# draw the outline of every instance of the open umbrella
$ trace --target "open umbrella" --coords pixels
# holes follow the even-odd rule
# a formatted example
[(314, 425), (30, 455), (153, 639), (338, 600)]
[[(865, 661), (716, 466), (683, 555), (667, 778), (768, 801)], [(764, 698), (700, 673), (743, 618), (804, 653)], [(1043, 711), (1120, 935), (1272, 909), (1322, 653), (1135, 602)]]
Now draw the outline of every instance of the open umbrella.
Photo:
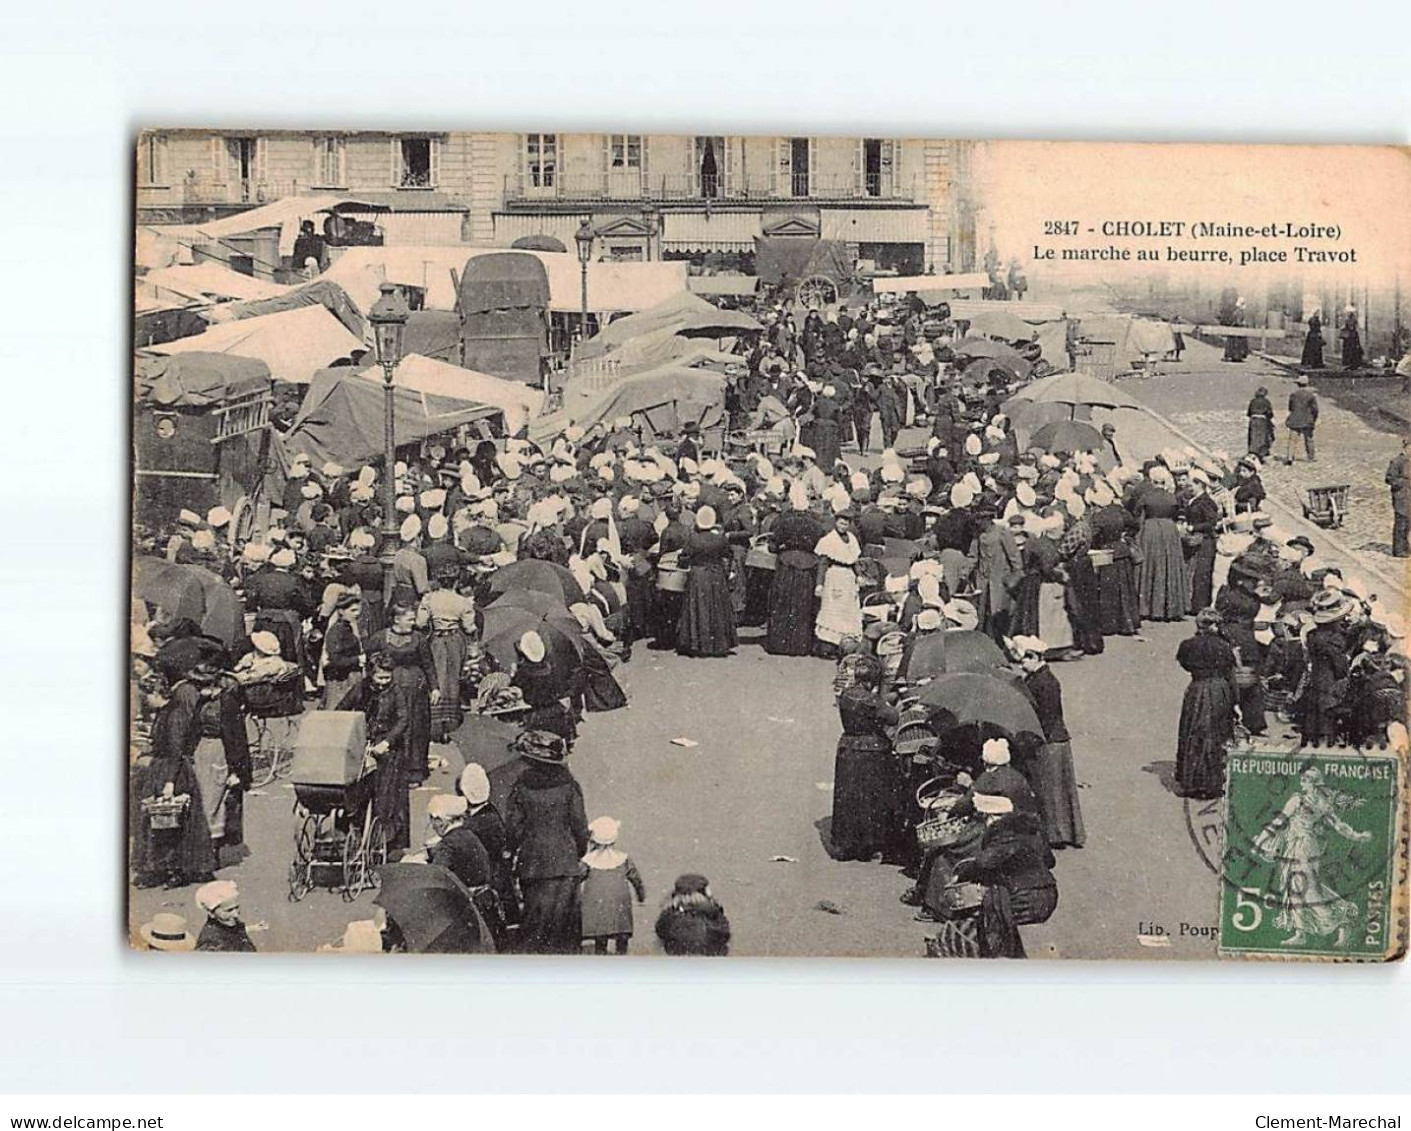
[(973, 630), (950, 630), (945, 633), (946, 650), (945, 655), (945, 672), (950, 673), (966, 672), (988, 674), (1003, 666), (1007, 659), (997, 644), (986, 634)]
[(970, 333), (1001, 339), (1007, 342), (1032, 340), (1036, 328), (1010, 312), (998, 310), (982, 310), (968, 317)]
[(477, 763), (486, 771), (490, 784), (490, 801), (500, 813), (506, 812), (509, 794), (527, 764), (511, 746), (522, 729), (518, 723), (505, 719), (479, 715), (467, 715), (463, 725), (454, 733), (454, 745), (463, 757), (463, 765), (451, 767), (458, 774), (464, 764)]
[(581, 630), (576, 620), (563, 610), (540, 614), (516, 607), (493, 604), (485, 608), (483, 630), (485, 648), (503, 668), (508, 668), (516, 661), (515, 645), (526, 632), (536, 631), (544, 641), (548, 658), (556, 671), (567, 677), (581, 666), (583, 644)]
[(1031, 364), (1016, 350), (1009, 345), (986, 338), (966, 337), (953, 344), (951, 348), (956, 357), (971, 359), (985, 358), (999, 363), (1016, 373), (1021, 378), (1028, 377), (1032, 370)]
[(493, 594), (499, 594), (514, 590), (534, 590), (560, 599), (565, 606), (582, 599), (582, 589), (570, 571), (565, 567), (552, 562), (535, 559), (525, 559), (508, 564), (496, 571), (489, 581), (489, 591)]
[(1012, 385), (1021, 380), (1021, 373), (1011, 367), (1009, 363), (990, 358), (978, 358), (968, 362), (960, 373), (961, 382), (968, 388), (980, 388), (990, 385), (993, 374), (999, 374), (1005, 385)]
[(946, 657), (947, 633), (938, 631), (923, 633), (916, 636), (905, 669), (902, 673), (903, 678), (914, 684), (921, 680), (931, 678), (946, 670)]
[(495, 949), (490, 933), (469, 891), (453, 873), (438, 864), (386, 864), (380, 871), (381, 887), (374, 901), (399, 928), (411, 953), (493, 953)]
[(1023, 692), (1011, 682), (994, 673), (957, 672), (939, 675), (922, 689), (919, 700), (935, 712), (947, 714), (955, 725), (979, 725), (992, 727), (1016, 738), (1026, 735), (1042, 738), (1043, 731), (1033, 706)]
[(1101, 452), (1106, 448), (1101, 432), (1090, 423), (1070, 419), (1047, 423), (1039, 427), (1032, 433), (1027, 446), (1052, 453), (1063, 452)]
[(231, 645), (244, 636), (244, 604), (227, 582), (212, 571), (196, 565), (171, 563), (151, 555), (135, 558), (133, 570), (133, 591), (136, 596), (158, 607), (168, 620), (190, 619), (199, 625), (203, 633)]
[(566, 607), (562, 599), (545, 592), (529, 589), (512, 589), (494, 596), (484, 608), (514, 608), (541, 615), (553, 613), (566, 613)]
[[(1066, 372), (1037, 380), (1016, 392), (1015, 399), (1041, 404), (1061, 404), (1074, 407), (1083, 406), (1091, 407), (1141, 409), (1140, 403), (1114, 385), (1083, 373)], [(1070, 415), (1076, 417), (1076, 411)]]

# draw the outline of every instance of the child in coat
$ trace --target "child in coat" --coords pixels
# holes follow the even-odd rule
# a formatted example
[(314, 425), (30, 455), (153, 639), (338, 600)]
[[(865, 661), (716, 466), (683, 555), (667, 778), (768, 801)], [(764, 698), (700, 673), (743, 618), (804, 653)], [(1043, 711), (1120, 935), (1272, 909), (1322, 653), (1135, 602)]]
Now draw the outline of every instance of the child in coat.
[(620, 822), (610, 817), (599, 817), (588, 825), (590, 845), (582, 860), (586, 870), (581, 889), (582, 938), (593, 942), (595, 954), (609, 954), (609, 942), (615, 940), (613, 954), (627, 954), (633, 929), (632, 894), (640, 904), (645, 900), (644, 884), (632, 860), (615, 845), (620, 832)]

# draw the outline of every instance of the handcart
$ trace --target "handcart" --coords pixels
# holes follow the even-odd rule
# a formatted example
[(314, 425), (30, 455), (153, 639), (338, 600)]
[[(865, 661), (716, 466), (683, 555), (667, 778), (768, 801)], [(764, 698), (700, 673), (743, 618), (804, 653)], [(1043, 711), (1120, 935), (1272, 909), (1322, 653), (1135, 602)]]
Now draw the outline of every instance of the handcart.
[(296, 725), (293, 720), (303, 713), (303, 671), (296, 668), (287, 674), (273, 679), (260, 680), (244, 685), (246, 709), (253, 731), (251, 740), (252, 784), (258, 788), (266, 785), (288, 772), (293, 747), (292, 738)]
[(1348, 497), (1350, 485), (1344, 484), (1309, 488), (1307, 492), (1307, 500), (1303, 508), (1304, 517), (1322, 527), (1335, 529), (1341, 526), (1348, 508)]
[(296, 743), (291, 775), (296, 798), (294, 810), (298, 825), (294, 840), (294, 856), (289, 869), (289, 900), (298, 901), (316, 886), (340, 890), (345, 900), (351, 901), (364, 891), (377, 887), (387, 858), (387, 833), (373, 813), (377, 772), (366, 750), (363, 716), (358, 712), (316, 712), (306, 715)]

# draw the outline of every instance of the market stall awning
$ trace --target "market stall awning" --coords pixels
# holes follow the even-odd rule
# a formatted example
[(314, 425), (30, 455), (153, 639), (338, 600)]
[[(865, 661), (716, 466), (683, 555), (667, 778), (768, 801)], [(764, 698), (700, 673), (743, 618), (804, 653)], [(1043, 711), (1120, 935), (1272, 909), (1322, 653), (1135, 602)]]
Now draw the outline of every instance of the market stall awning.
[(632, 417), (645, 435), (677, 431), (685, 421), (696, 421), (705, 429), (719, 422), (723, 415), (725, 379), (722, 375), (708, 370), (672, 364), (628, 376), (596, 395), (579, 396), (571, 386), (565, 390), (563, 412), (531, 423), (530, 438), (537, 440), (553, 434), (553, 428), (571, 422), (585, 428), (622, 417)]
[(755, 239), (762, 234), (762, 213), (757, 209), (742, 211), (730, 211), (668, 212), (663, 215), (661, 236), (662, 246), (672, 251), (693, 252), (726, 251), (753, 251)]
[(317, 371), (368, 347), (320, 304), (212, 326), (205, 333), (145, 348), (147, 352), (168, 356), (188, 352), (224, 353), (263, 361), (276, 379), (291, 383), (308, 383)]
[(652, 340), (663, 334), (693, 336), (728, 337), (764, 329), (760, 323), (742, 312), (722, 310), (685, 290), (650, 308), (615, 321), (581, 346), (582, 357), (597, 357), (628, 346), (634, 339), (645, 338)]
[(754, 276), (732, 275), (715, 275), (713, 276), (689, 276), (687, 281), (690, 292), (699, 295), (754, 296), (758, 289), (758, 278)]
[(872, 290), (877, 294), (888, 293), (904, 294), (913, 291), (920, 293), (929, 292), (940, 292), (948, 296), (953, 290), (972, 291), (989, 286), (989, 276), (982, 271), (963, 274), (884, 277), (874, 277), (871, 281)]
[(286, 294), (292, 288), (236, 272), (217, 262), (205, 261), (195, 265), (166, 267), (148, 271), (139, 282), (156, 289), (159, 295), (166, 295), (188, 302), (205, 302), (235, 300), (269, 300)]
[[(382, 281), (424, 289), (426, 309), (449, 311), (456, 308), (456, 290), (451, 274), (461, 275), (469, 258), (486, 254), (504, 254), (511, 249), (453, 246), (349, 248), (321, 277), (338, 283), (364, 311), (377, 299)], [(589, 310), (601, 314), (645, 310), (674, 294), (686, 292), (686, 264), (656, 261), (648, 263), (589, 263), (588, 268)], [(575, 254), (523, 250), (514, 253), (536, 257), (544, 264), (550, 285), (550, 310), (557, 312), (578, 312), (581, 308), (581, 267)]]
[(237, 321), (316, 305), (327, 309), (355, 336), (361, 339), (366, 337), (368, 329), (361, 312), (343, 289), (333, 282), (320, 278), (299, 286), (277, 288), (281, 293), (268, 297), (236, 302), (218, 304), (202, 311), (202, 316), (210, 323)]
[[(319, 216), (342, 205), (363, 204), (370, 210), (379, 210), (379, 206), (360, 197), (340, 195), (288, 196), (243, 212), (198, 224), (149, 226), (150, 231), (187, 247), (199, 243), (218, 243), (223, 239), (271, 228), (280, 229), (279, 251), (281, 255), (291, 255), (302, 221), (313, 220), (317, 229), (321, 227)], [(139, 255), (143, 249), (139, 242)]]
[[(414, 355), (405, 359), (394, 373), (395, 441), (400, 446), (453, 430), (461, 425), (504, 415), (508, 431), (516, 431), (534, 410), (527, 402), (538, 394), (522, 385)], [(330, 460), (352, 467), (382, 454), (384, 442), (384, 386), (380, 370), (375, 367), (358, 372), (348, 368), (325, 369), (314, 375), (299, 413), (282, 443), (288, 454), (306, 453), (316, 464)]]

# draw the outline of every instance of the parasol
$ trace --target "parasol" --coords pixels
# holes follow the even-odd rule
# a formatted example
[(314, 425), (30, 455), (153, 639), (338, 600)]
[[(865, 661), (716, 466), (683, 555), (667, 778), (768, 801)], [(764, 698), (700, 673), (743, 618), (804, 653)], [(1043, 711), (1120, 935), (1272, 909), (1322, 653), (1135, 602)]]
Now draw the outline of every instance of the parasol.
[(1004, 653), (987, 634), (973, 630), (950, 630), (945, 633), (946, 648), (944, 670), (948, 673), (964, 672), (990, 674), (1007, 663)]
[(1038, 427), (1033, 433), (1027, 446), (1052, 453), (1065, 452), (1070, 453), (1083, 451), (1092, 452), (1102, 452), (1106, 446), (1100, 431), (1090, 423), (1070, 419), (1051, 422)]
[[(469, 715), (454, 735), (454, 744), (463, 756), (464, 764), (477, 763), (487, 772), (491, 790), (490, 801), (500, 813), (506, 812), (509, 794), (527, 764), (511, 746), (521, 729), (518, 724), (505, 719), (473, 715)], [(462, 767), (452, 767), (458, 773)]]
[(982, 310), (965, 319), (969, 324), (969, 332), (994, 338), (1002, 339), (1007, 342), (1020, 341), (1028, 342), (1033, 339), (1036, 328), (1010, 312), (998, 310)]
[(399, 928), (411, 953), (493, 953), (495, 948), (489, 931), (468, 890), (454, 874), (437, 864), (386, 864), (380, 871), (381, 887), (374, 901)]
[(489, 580), (489, 591), (496, 595), (513, 590), (534, 590), (560, 599), (565, 607), (582, 599), (583, 591), (571, 572), (565, 567), (552, 562), (536, 559), (525, 559), (508, 564), (495, 572)]
[(144, 556), (135, 559), (133, 570), (133, 594), (162, 610), (167, 620), (189, 619), (199, 625), (203, 633), (231, 645), (245, 635), (243, 602), (223, 579), (213, 572), (200, 566), (172, 563), (156, 557)]
[(949, 715), (956, 725), (974, 725), (989, 726), (1015, 737), (1029, 735), (1042, 739), (1043, 731), (1033, 707), (1023, 692), (1011, 682), (994, 673), (957, 672), (939, 675), (921, 690), (919, 700), (935, 712)]

